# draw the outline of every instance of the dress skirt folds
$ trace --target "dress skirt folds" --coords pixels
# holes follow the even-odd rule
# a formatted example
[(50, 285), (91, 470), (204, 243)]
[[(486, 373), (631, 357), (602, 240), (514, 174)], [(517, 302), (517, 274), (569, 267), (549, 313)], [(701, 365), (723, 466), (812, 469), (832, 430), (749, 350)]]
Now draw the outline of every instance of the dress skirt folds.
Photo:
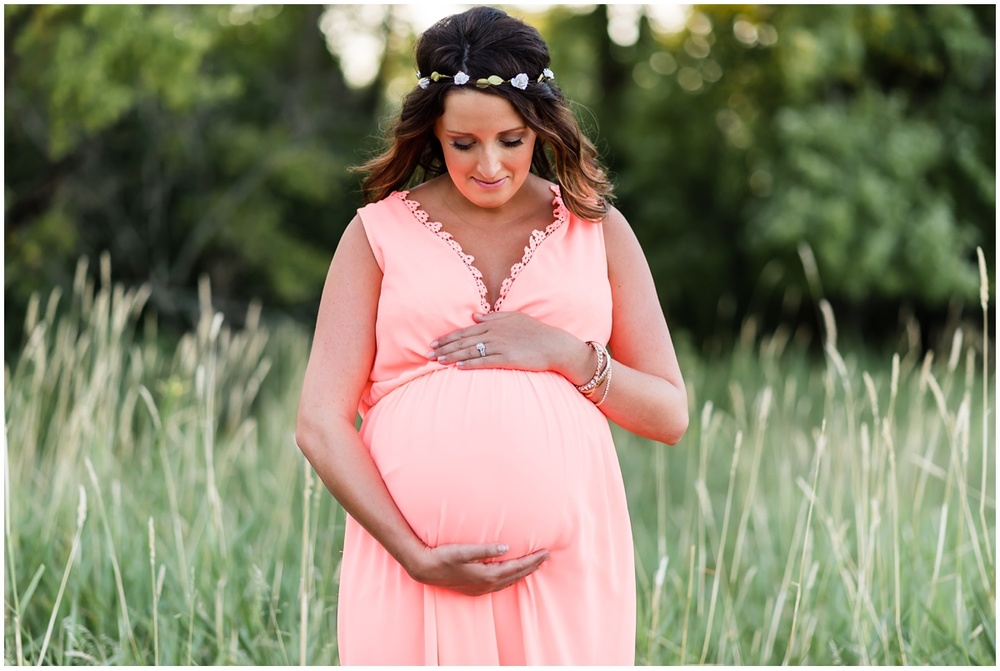
[(358, 210), (383, 278), (376, 328), (377, 354), (361, 404), (361, 436), (399, 509), (420, 538), (429, 546), (453, 543), (503, 543), (510, 546), (504, 560), (547, 548), (551, 557), (526, 578), (499, 592), (472, 597), (418, 583), (350, 516), (347, 520), (338, 607), (338, 638), (341, 663), (347, 665), (633, 665), (635, 641), (635, 587), (632, 538), (622, 478), (607, 419), (572, 383), (556, 373), (493, 369), (464, 370), (426, 359), (433, 338), (473, 323), (473, 312), (520, 311), (586, 339), (606, 343), (611, 329), (611, 297), (601, 224), (578, 219), (565, 208), (554, 185), (552, 223), (543, 231), (535, 231), (492, 306), (473, 259), (403, 191)]

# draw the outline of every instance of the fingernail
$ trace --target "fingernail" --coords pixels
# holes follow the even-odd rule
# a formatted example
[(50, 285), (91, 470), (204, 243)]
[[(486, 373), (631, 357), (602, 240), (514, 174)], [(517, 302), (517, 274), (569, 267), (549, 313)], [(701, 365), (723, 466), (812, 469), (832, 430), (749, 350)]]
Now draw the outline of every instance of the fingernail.
[(439, 346), (439, 342), (438, 340), (434, 340), (430, 345), (432, 348), (436, 348)]
[(502, 554), (507, 552), (509, 549), (508, 545), (502, 544), (498, 546), (498, 553)]
[(426, 358), (430, 359), (434, 359), (435, 357), (435, 353), (432, 351), (425, 354), (425, 355)]

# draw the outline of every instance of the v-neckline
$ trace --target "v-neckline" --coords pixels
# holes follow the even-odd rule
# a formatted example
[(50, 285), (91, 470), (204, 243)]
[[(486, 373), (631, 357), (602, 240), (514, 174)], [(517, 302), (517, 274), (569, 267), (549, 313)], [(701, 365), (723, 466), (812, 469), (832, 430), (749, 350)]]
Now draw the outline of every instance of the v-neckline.
[(408, 198), (409, 191), (398, 191), (394, 194), (405, 204), (413, 216), (428, 230), (451, 247), (473, 276), (479, 293), (480, 303), (484, 313), (499, 312), (502, 305), (516, 278), (531, 260), (540, 244), (562, 226), (568, 217), (568, 213), (562, 200), (559, 185), (551, 185), (550, 189), (554, 195), (552, 203), (553, 207), (552, 222), (543, 230), (534, 229), (530, 235), (521, 260), (513, 264), (501, 284), (498, 296), (492, 306), (488, 297), (489, 291), (484, 282), (482, 272), (475, 266), (474, 257), (465, 253), (460, 243), (444, 228), (441, 222), (432, 220), (419, 202)]

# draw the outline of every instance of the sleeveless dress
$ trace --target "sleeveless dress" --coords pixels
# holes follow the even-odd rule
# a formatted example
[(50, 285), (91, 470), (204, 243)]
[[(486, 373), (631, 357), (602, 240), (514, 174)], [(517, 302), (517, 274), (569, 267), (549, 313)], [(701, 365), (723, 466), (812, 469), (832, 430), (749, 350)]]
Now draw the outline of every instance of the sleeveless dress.
[(396, 503), (415, 533), (430, 547), (450, 543), (506, 543), (508, 560), (545, 548), (551, 555), (533, 574), (503, 590), (475, 598), (418, 583), (352, 518), (347, 518), (338, 602), (338, 641), (342, 665), (633, 665), (635, 644), (635, 580), (632, 537), (622, 477), (607, 418), (569, 382), (557, 373), (494, 369), (460, 369), (425, 358), (434, 338), (473, 324), (473, 312), (520, 311), (588, 340), (606, 343), (611, 331), (611, 297), (602, 225), (578, 219), (563, 205), (558, 186), (552, 186), (553, 222), (543, 231), (535, 230), (492, 306), (473, 258), (405, 192), (397, 192), (358, 211), (383, 277), (376, 326), (377, 353), (360, 405), (362, 438)]

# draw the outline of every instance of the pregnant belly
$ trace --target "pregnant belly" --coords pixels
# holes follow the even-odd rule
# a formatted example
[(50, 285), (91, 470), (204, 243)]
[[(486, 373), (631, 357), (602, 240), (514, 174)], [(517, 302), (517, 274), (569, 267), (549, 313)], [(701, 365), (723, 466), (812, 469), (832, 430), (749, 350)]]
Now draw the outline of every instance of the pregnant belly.
[(608, 424), (604, 416), (567, 381), (557, 374), (493, 369), (468, 371), (448, 368), (419, 377), (384, 397), (367, 415), (361, 434), (394, 500), (416, 533), (427, 544), (504, 542), (510, 546), (510, 557), (544, 548), (554, 551), (570, 542), (587, 507), (603, 499), (607, 492), (593, 492), (605, 482), (609, 460), (618, 469)]

